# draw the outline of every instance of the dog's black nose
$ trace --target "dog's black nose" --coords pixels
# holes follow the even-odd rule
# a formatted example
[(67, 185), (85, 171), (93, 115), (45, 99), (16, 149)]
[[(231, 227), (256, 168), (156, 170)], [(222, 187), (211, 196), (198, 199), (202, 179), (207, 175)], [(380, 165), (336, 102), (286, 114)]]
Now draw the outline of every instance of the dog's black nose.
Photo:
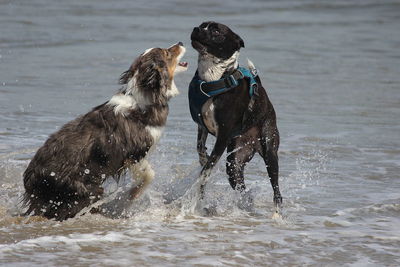
[(183, 43), (182, 42), (178, 42), (179, 47), (180, 46), (183, 46)]
[(193, 30), (194, 34), (196, 32), (199, 32), (200, 28), (199, 27), (195, 27)]

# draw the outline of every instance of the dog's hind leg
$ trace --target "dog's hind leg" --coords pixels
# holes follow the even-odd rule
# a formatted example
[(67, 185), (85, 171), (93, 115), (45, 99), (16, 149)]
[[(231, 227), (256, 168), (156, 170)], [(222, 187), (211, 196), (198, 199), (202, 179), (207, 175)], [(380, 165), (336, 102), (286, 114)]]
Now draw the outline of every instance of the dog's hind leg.
[(207, 150), (206, 146), (206, 142), (208, 133), (207, 129), (199, 125), (198, 126), (197, 148), (197, 153), (198, 151), (200, 165), (203, 167), (206, 163), (208, 159), (208, 156), (206, 150)]
[(277, 129), (271, 131), (267, 131), (267, 134), (262, 138), (261, 143), (262, 150), (261, 148), (260, 155), (262, 156), (267, 167), (267, 170), (274, 193), (274, 197), (273, 199), (277, 214), (280, 210), (282, 205), (282, 197), (279, 189), (279, 185), (278, 181), (279, 177), (278, 151), (279, 143), (279, 133)]
[(146, 159), (142, 159), (141, 161), (137, 163), (132, 165), (129, 167), (131, 172), (134, 179), (137, 180), (137, 184), (133, 187), (130, 190), (130, 199), (132, 200), (140, 196), (140, 195), (146, 188), (151, 182), (154, 178), (155, 174), (150, 165)]

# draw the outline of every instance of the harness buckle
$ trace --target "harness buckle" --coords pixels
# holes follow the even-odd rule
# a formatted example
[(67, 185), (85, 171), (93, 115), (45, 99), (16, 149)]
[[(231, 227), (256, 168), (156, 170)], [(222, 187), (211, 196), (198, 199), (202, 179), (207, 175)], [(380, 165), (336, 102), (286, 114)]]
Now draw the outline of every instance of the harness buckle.
[(232, 88), (237, 86), (238, 85), (238, 81), (232, 76), (234, 75), (230, 75), (224, 79), (225, 84), (226, 88)]
[(255, 77), (258, 75), (258, 70), (255, 68), (251, 69), (250, 71), (254, 78)]

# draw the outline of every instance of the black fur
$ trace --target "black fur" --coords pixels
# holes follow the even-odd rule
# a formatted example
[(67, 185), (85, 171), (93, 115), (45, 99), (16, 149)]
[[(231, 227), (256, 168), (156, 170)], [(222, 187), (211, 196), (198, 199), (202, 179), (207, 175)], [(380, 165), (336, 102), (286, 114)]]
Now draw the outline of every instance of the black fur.
[[(244, 41), (235, 33), (227, 26), (219, 23), (211, 22), (203, 22), (199, 27), (195, 27), (191, 35), (192, 45), (199, 53), (207, 52), (221, 59), (227, 59), (232, 56), (233, 52), (240, 50), (241, 47), (244, 47)], [(207, 30), (203, 29), (207, 28)]]
[[(232, 188), (241, 192), (245, 190), (244, 173), (244, 168), (257, 152), (264, 160), (274, 193), (274, 202), (278, 211), (282, 202), (282, 198), (279, 189), (278, 181), (279, 169), (278, 161), (279, 133), (276, 123), (276, 114), (259, 77), (257, 77), (258, 91), (250, 98), (248, 91), (249, 82), (243, 79), (237, 87), (225, 93), (211, 99), (214, 106), (214, 120), (217, 125), (217, 133), (199, 125), (197, 148), (201, 164), (203, 168), (201, 172), (201, 196), (204, 197), (204, 187), (212, 169), (226, 149), (228, 154), (226, 167), (226, 171), (229, 177), (229, 182)], [(204, 22), (191, 33), (192, 46), (199, 52), (199, 65), (209, 54), (219, 59), (216, 63), (220, 63), (229, 58), (244, 45), (243, 40), (225, 25), (214, 22)], [(208, 133), (216, 135), (216, 141), (210, 156), (207, 155), (205, 146)], [(234, 64), (227, 66), (223, 76), (230, 75), (234, 70)], [(208, 117), (203, 111), (203, 118)]]

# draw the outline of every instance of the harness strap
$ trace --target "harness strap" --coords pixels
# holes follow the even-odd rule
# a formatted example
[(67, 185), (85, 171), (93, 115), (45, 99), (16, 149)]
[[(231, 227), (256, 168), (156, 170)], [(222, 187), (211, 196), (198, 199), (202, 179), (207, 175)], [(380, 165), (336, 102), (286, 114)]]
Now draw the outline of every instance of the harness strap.
[(189, 86), (189, 90), (188, 94), (189, 98), (189, 105), (192, 118), (196, 122), (205, 127), (202, 116), (202, 107), (207, 100), (215, 96), (219, 95), (228, 91), (238, 86), (242, 79), (248, 80), (249, 84), (248, 90), (250, 96), (250, 100), (248, 109), (252, 111), (255, 99), (258, 95), (258, 85), (256, 79), (257, 73), (256, 69), (249, 70), (243, 67), (239, 67), (230, 75), (220, 79), (216, 81), (207, 82), (200, 79), (197, 72), (193, 78)]
[(230, 75), (215, 81), (207, 82), (203, 81), (200, 85), (200, 89), (202, 93), (209, 97), (217, 95), (227, 91), (237, 86), (238, 86), (239, 82), (240, 79), (244, 78), (244, 74), (238, 69), (237, 69)]
[[(252, 96), (257, 88), (257, 83), (255, 78), (258, 74), (256, 69), (250, 71), (245, 68), (239, 67), (230, 75), (215, 81), (208, 82), (197, 80), (200, 82), (199, 87), (201, 93), (208, 97), (212, 97), (221, 94), (230, 90), (238, 86), (241, 79), (245, 78), (249, 79), (250, 84), (249, 91), (250, 96)], [(195, 77), (198, 75), (196, 73)]]

